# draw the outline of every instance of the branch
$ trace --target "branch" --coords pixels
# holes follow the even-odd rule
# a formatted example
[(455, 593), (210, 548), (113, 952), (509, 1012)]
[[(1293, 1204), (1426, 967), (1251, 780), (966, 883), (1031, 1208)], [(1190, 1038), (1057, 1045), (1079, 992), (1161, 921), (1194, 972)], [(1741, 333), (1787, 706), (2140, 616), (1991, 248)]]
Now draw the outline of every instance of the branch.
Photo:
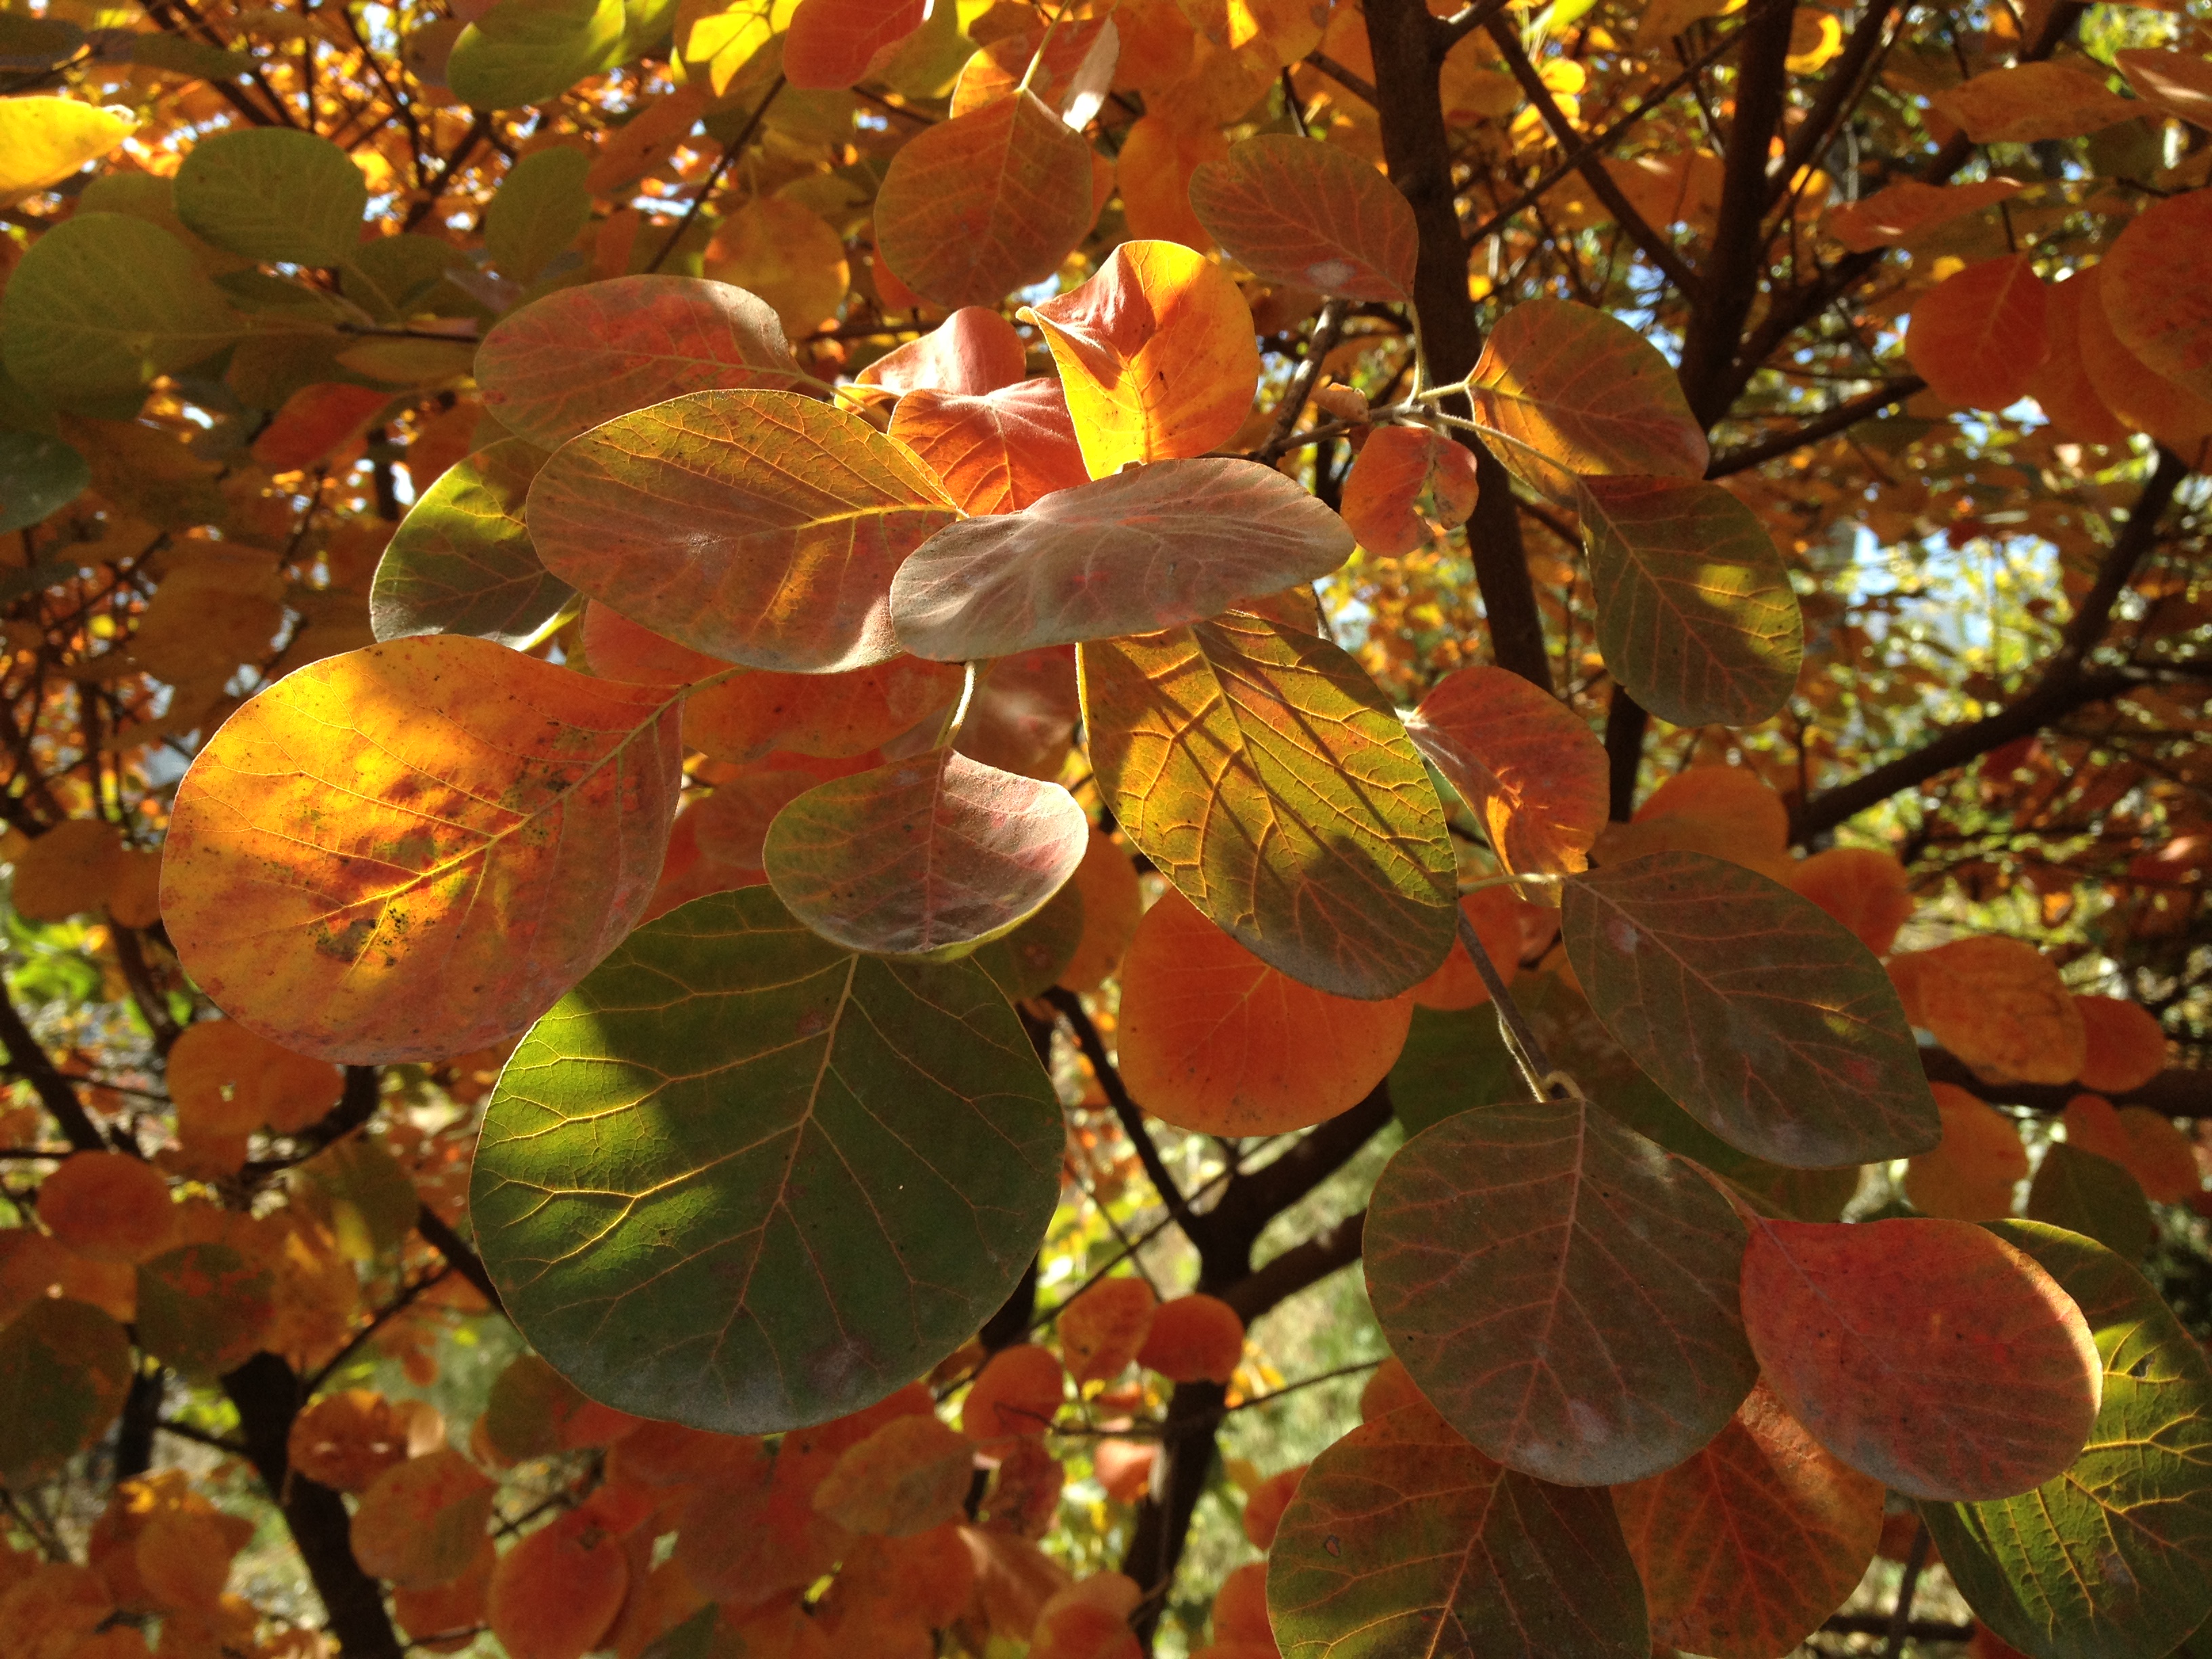
[(1268, 438), (1250, 459), (1270, 465), (1289, 446), (1295, 423), (1322, 376), (1324, 360), (1335, 347), (1348, 314), (1349, 302), (1340, 298), (1329, 298), (1322, 305), (1308, 342), (1305, 354), (1278, 410)]
[(1439, 19), (1433, 29), (1440, 58), (1468, 35), (1485, 27), (1500, 16), (1516, 0), (1480, 0), (1450, 16)]
[(1366, 1212), (1363, 1210), (1324, 1229), (1274, 1258), (1220, 1295), (1248, 1325), (1285, 1300), (1358, 1260), (1362, 1253)]
[(30, 1032), (5, 985), (0, 978), (0, 1045), (4, 1045), (11, 1066), (31, 1083), (46, 1111), (55, 1119), (74, 1150), (94, 1152), (111, 1149), (85, 1109), (73, 1085), (59, 1070)]
[(1644, 744), (1649, 723), (1649, 714), (1625, 687), (1615, 681), (1609, 700), (1604, 746), (1607, 760), (1608, 786), (1608, 817), (1611, 822), (1627, 823), (1633, 817)]
[(1316, 50), (1308, 53), (1304, 61), (1309, 65), (1330, 78), (1373, 107), (1380, 108), (1380, 96), (1377, 88), (1333, 58)]
[(1905, 376), (1805, 419), (1798, 426), (1711, 457), (1705, 477), (1711, 480), (1749, 469), (1844, 430), (1892, 405), (1904, 402), (1924, 389), (1926, 382), (1918, 376)]
[(1838, 118), (1856, 103), (1863, 75), (1879, 51), (1898, 0), (1874, 0), (1833, 62), (1811, 106), (1790, 137), (1781, 164), (1770, 180), (1767, 205), (1771, 211), (1797, 173), (1829, 145)]
[(423, 198), (410, 207), (404, 221), (403, 229), (411, 231), (434, 210), (437, 202), (460, 170), (469, 163), (477, 148), (490, 134), (492, 116), (480, 112), (454, 151), (444, 161), (437, 176), (423, 187)]
[[(1923, 1070), (1930, 1081), (1954, 1085), (1990, 1103), (2015, 1106), (2045, 1115), (2057, 1116), (2083, 1090), (2077, 1085), (2046, 1085), (1987, 1081), (1956, 1056), (1942, 1048), (1920, 1050)], [(2138, 1088), (2106, 1096), (2115, 1105), (2142, 1106), (2168, 1118), (2212, 1119), (2212, 1072), (2184, 1066), (2166, 1069)]]
[(419, 1206), (416, 1221), (416, 1231), (442, 1256), (452, 1267), (484, 1297), (492, 1310), (505, 1314), (503, 1302), (480, 1256), (427, 1204)]
[(1203, 1257), (1212, 1237), (1209, 1218), (1198, 1217), (1167, 1167), (1146, 1124), (1142, 1110), (1129, 1094), (1117, 1068), (1107, 1054), (1100, 1033), (1084, 1009), (1079, 994), (1055, 986), (1044, 992), (1044, 998), (1060, 1015), (1092, 1069), (1163, 1203)]
[(1391, 1121), (1393, 1111), (1386, 1079), (1350, 1109), (1316, 1127), (1276, 1158), (1254, 1170), (1232, 1178), (1206, 1218), (1236, 1244), (1237, 1271), (1246, 1271), (1249, 1250), (1270, 1221), (1316, 1189), (1346, 1164)]

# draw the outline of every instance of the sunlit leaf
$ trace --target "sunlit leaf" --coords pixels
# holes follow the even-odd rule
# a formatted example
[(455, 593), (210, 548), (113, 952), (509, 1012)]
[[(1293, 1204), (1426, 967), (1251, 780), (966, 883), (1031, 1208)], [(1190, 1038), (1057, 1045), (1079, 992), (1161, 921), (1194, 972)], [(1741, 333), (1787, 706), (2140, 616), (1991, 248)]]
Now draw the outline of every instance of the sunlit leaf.
[(2148, 1083), (2166, 1066), (2166, 1039), (2158, 1019), (2138, 1004), (2111, 997), (2076, 995), (2073, 1000), (2085, 1028), (2085, 1056), (2077, 1078), (2083, 1088), (2107, 1094), (2124, 1093)]
[(962, 68), (951, 94), (951, 112), (957, 117), (1013, 92), (1021, 82), (1041, 45), (1043, 55), (1029, 88), (1074, 131), (1081, 131), (1096, 114), (1114, 77), (1120, 51), (1120, 29), (1111, 15), (1096, 19), (1055, 18), (1050, 28), (1036, 22), (984, 42)]
[(739, 1434), (820, 1422), (877, 1400), (930, 1370), (1003, 1303), (1030, 1261), (1056, 1201), (1063, 1137), (1059, 1105), (1012, 1012), (981, 971), (969, 963), (915, 965), (852, 955), (808, 933), (763, 888), (702, 899), (638, 931), (524, 1039), (490, 1103), (475, 1165), (470, 1211), (507, 1308), (534, 1346), (594, 1398), (638, 1413)]
[(1262, 134), (1234, 145), (1227, 160), (1205, 163), (1192, 177), (1189, 198), (1200, 222), (1225, 251), (1265, 281), (1286, 283), (1359, 301), (1400, 301), (1411, 295), (1418, 240), (1413, 211), (1400, 191), (1373, 166), (1345, 149), (1284, 134)]
[(1054, 491), (1067, 489), (1090, 482), (1063, 393), (1057, 379), (1038, 377), (976, 396), (925, 388), (907, 392), (893, 410), (889, 434), (908, 446), (935, 474), (949, 496), (966, 513), (977, 515), (1019, 512)]
[(0, 1473), (12, 1484), (27, 1486), (58, 1473), (66, 1461), (101, 1437), (119, 1411), (134, 1371), (129, 1338), (110, 1315), (80, 1300), (41, 1295), (0, 1332)]
[(862, 368), (855, 378), (860, 386), (879, 386), (897, 395), (927, 390), (976, 398), (1022, 382), (1026, 374), (1026, 347), (1019, 333), (995, 310), (965, 306), (954, 311), (931, 332), (898, 347)]
[(757, 295), (775, 310), (787, 335), (803, 338), (834, 319), (849, 286), (850, 270), (842, 238), (820, 216), (801, 202), (781, 196), (757, 196), (742, 203), (722, 219), (706, 250), (702, 269), (708, 276)]
[(327, 138), (286, 126), (238, 127), (201, 138), (188, 149), (173, 179), (173, 205), (180, 221), (206, 242), (252, 259), (332, 267), (347, 260), (358, 245), (368, 192), (360, 170), (345, 150)]
[(1599, 644), (1608, 668), (1650, 712), (1680, 725), (1753, 725), (1777, 713), (1795, 688), (1803, 648), (1803, 620), (1785, 568), (1764, 524), (1741, 501), (1717, 484), (1664, 477), (1595, 476), (1578, 482), (1577, 500), (1589, 546), (1591, 579), (1597, 605)]
[(1929, 102), (1978, 145), (1996, 143), (2025, 143), (2081, 137), (2142, 113), (2141, 106), (2109, 89), (2103, 74), (2071, 64), (2043, 61), (1988, 70), (1931, 96)]
[(1607, 761), (1601, 744), (1574, 712), (1540, 688), (1505, 669), (1477, 665), (1444, 677), (1406, 720), (1408, 735), (1483, 823), (1492, 848), (1509, 872), (1571, 874), (1586, 867), (1588, 851), (1607, 819)]
[(430, 633), (470, 634), (517, 646), (529, 640), (568, 600), (572, 589), (544, 569), (522, 517), (529, 488), (546, 458), (544, 452), (518, 439), (495, 444), (447, 469), (416, 502), (392, 538), (377, 568), (370, 599), (370, 620), (378, 639), (385, 641)]
[(915, 456), (854, 414), (786, 392), (723, 391), (688, 394), (608, 422), (565, 446), (547, 462), (531, 490), (526, 522), (545, 566), (557, 577), (663, 635), (704, 653), (780, 672), (858, 669), (897, 654), (888, 605), (892, 574), (915, 548), (960, 516)]
[(665, 690), (592, 679), (471, 637), (435, 636), (382, 644), (319, 661), (288, 676), (237, 712), (201, 751), (179, 791), (163, 864), (162, 916), (192, 976), (226, 1012), (282, 1044), (320, 1058), (362, 1063), (436, 1058), (508, 1040), (602, 957), (641, 915), (659, 868), (678, 783), (678, 709)]
[(1943, 401), (1965, 408), (2000, 410), (2025, 394), (2033, 374), (2051, 352), (2045, 325), (2047, 291), (2028, 256), (2017, 254), (1971, 264), (1914, 299), (1905, 346), (1913, 368)]
[(1005, 656), (1049, 645), (1162, 630), (1217, 615), (1243, 597), (1317, 579), (1339, 567), (1352, 550), (1351, 534), (1331, 508), (1274, 469), (1234, 459), (1158, 462), (1053, 493), (1017, 514), (969, 519), (939, 531), (900, 567), (891, 586), (892, 621), (902, 646), (921, 656), (949, 662)]
[(453, 46), (447, 67), (447, 82), (456, 100), (483, 111), (512, 109), (556, 98), (580, 80), (613, 65), (624, 41), (626, 16), (623, 0), (501, 0), (465, 28)]
[(2000, 1501), (1921, 1506), (1946, 1568), (1978, 1615), (2008, 1642), (2038, 1659), (2160, 1659), (2212, 1613), (2212, 1376), (2203, 1351), (2136, 1268), (2081, 1237), (2035, 1223), (2004, 1222), (1992, 1231), (2039, 1264), (2081, 1310), (2103, 1364), (2102, 1401), (2086, 1447), (2069, 1468), (2032, 1492)]
[(782, 68), (791, 87), (801, 90), (841, 89), (851, 87), (868, 72), (871, 60), (921, 26), (931, 0), (803, 0), (793, 15), (784, 45)]
[(1364, 548), (1373, 553), (1394, 556), (1413, 551), (1431, 538), (1431, 522), (1419, 509), (1423, 496), (1432, 498), (1437, 521), (1448, 528), (1466, 522), (1480, 496), (1475, 459), (1467, 447), (1424, 427), (1391, 426), (1370, 432), (1343, 485), (1341, 504), (1345, 518)]
[(2000, 1218), (2012, 1213), (2015, 1185), (2028, 1176), (2028, 1156), (2016, 1125), (2001, 1112), (1963, 1090), (1945, 1083), (1931, 1085), (1942, 1123), (1942, 1139), (1936, 1148), (1911, 1159), (1905, 1182), (1905, 1195), (1923, 1215), (1976, 1222)]
[(71, 98), (17, 95), (0, 102), (0, 204), (8, 204), (62, 181), (113, 149), (131, 132), (136, 121), (120, 109), (106, 108)]
[(1436, 969), (1455, 935), (1456, 870), (1439, 801), (1389, 702), (1340, 647), (1282, 623), (1234, 614), (1148, 638), (1087, 642), (1079, 648), (1084, 714), (1099, 783), (1126, 834), (1206, 917), (1268, 964), (1311, 986), (1344, 996), (1381, 999), (1409, 988)]
[(1842, 1461), (1911, 1497), (1977, 1500), (2027, 1492), (2074, 1462), (2097, 1415), (2100, 1389), (2097, 1351), (2075, 1304), (2033, 1260), (1977, 1225), (1944, 1219), (1895, 1219), (1849, 1225), (1753, 1219), (1743, 1269), (1741, 1311), (1764, 1376), (1791, 1414)]
[(1938, 1042), (1977, 1070), (2002, 1079), (2061, 1084), (2080, 1076), (2087, 1042), (2082, 1017), (2053, 962), (2025, 940), (1998, 935), (1985, 935), (1952, 940), (1945, 945), (1892, 959), (1892, 974), (1911, 975), (1917, 991), (1914, 1023), (1931, 1030)]

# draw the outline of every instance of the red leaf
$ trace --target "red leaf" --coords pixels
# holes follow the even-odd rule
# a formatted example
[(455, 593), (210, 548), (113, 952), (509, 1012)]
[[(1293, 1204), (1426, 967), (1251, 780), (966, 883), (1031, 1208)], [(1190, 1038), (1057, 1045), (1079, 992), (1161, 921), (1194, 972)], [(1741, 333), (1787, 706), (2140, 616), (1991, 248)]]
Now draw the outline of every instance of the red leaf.
[(1190, 204), (1207, 231), (1228, 252), (1266, 281), (1294, 285), (1358, 301), (1399, 301), (1411, 295), (1418, 240), (1413, 211), (1400, 191), (1371, 165), (1345, 149), (1286, 135), (1261, 135), (1237, 143), (1225, 160), (1199, 167), (1190, 183)]
[(803, 0), (793, 14), (783, 44), (782, 69), (792, 88), (804, 91), (842, 90), (862, 79), (875, 55), (920, 28), (930, 10), (930, 0)]
[(1464, 447), (1423, 427), (1385, 427), (1372, 432), (1355, 460), (1342, 492), (1342, 514), (1363, 547), (1376, 554), (1393, 556), (1410, 552), (1430, 538), (1431, 527), (1417, 508), (1423, 495), (1433, 496), (1437, 520), (1448, 528), (1464, 522), (1475, 506), (1478, 490), (1474, 456)]
[(1968, 265), (1914, 301), (1905, 343), (1908, 357), (1937, 396), (1959, 407), (2000, 410), (2026, 394), (2033, 375), (2051, 353), (2045, 326), (2047, 292), (2027, 255), (2013, 255)]

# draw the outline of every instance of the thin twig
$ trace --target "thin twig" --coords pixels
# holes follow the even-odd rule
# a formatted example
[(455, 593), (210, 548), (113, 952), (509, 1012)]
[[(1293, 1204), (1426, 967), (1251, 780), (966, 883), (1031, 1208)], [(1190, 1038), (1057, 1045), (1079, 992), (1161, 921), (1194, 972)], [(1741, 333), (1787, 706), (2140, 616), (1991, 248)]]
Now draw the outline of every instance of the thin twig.
[(1932, 1540), (1923, 1518), (1919, 1521), (1905, 1560), (1887, 1634), (1882, 1659), (1901, 1659), (1910, 1626), (1911, 1607), (1917, 1594), (1918, 1582), (1928, 1560)]
[(744, 126), (726, 146), (685, 212), (647, 267), (647, 274), (655, 274), (690, 229), (725, 173), (757, 131), (768, 111), (787, 82), (780, 72)]
[(1171, 1216), (1194, 1243), (1200, 1243), (1206, 1230), (1168, 1169), (1145, 1123), (1142, 1110), (1131, 1097), (1117, 1069), (1106, 1053), (1102, 1036), (1083, 1007), (1079, 994), (1056, 986), (1044, 993), (1044, 999), (1060, 1013), (1090, 1064), (1146, 1171)]
[(1284, 450), (1297, 419), (1319, 381), (1324, 361), (1337, 343), (1348, 313), (1350, 301), (1334, 297), (1326, 300), (1317, 315), (1304, 360), (1297, 369), (1279, 409), (1268, 438), (1252, 458), (1264, 464), (1271, 463)]
[(1554, 1097), (1547, 1080), (1553, 1072), (1540, 1041), (1511, 995), (1464, 908), (1455, 908), (1456, 930), (1461, 942), (1487, 988), (1505, 1038), (1534, 1097), (1540, 1101)]

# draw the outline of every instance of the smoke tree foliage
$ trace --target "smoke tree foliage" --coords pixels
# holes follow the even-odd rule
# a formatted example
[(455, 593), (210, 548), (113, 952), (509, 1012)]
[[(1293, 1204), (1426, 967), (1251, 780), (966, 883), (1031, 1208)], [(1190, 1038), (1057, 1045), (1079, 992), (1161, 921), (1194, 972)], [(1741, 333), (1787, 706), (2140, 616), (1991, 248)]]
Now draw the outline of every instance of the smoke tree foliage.
[(11, 0), (0, 13), (0, 590), (9, 901), (0, 1140), (0, 1659), (786, 1656), (1770, 1659), (1804, 1645), (2121, 1659), (2203, 1652), (2212, 1608), (2212, 1093), (2197, 1064), (2212, 1032), (2212, 605), (2203, 545), (2212, 410), (2212, 15), (2190, 3), (1312, 0)]

